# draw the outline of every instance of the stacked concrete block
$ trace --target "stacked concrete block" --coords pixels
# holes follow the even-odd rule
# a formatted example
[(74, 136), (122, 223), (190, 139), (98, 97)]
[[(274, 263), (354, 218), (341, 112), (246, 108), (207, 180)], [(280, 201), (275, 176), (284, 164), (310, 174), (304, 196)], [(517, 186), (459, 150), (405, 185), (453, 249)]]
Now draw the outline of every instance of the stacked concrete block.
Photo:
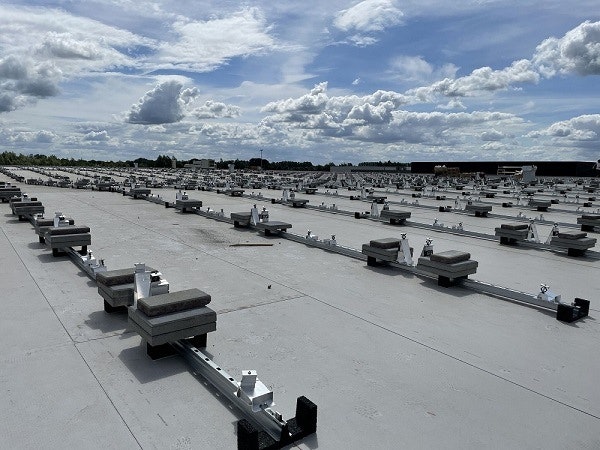
[(229, 214), (234, 223), (234, 227), (238, 228), (245, 227), (249, 226), (251, 219), (252, 214), (249, 212), (237, 212)]
[(0, 200), (4, 203), (9, 202), (10, 199), (14, 197), (19, 197), (21, 196), (21, 192), (20, 188), (14, 186), (6, 185), (4, 187), (0, 187)]
[[(104, 301), (104, 310), (109, 313), (123, 311), (126, 307), (134, 304), (134, 285), (135, 267), (130, 268), (113, 270), (99, 273), (96, 276), (96, 281), (98, 288), (98, 292), (102, 297)], [(154, 272), (154, 269), (146, 266), (147, 271)]]
[(370, 194), (371, 195), (367, 195), (366, 199), (370, 201), (373, 201), (379, 204), (383, 204), (387, 198), (387, 196)]
[(381, 239), (372, 240), (367, 244), (362, 244), (362, 254), (367, 255), (367, 265), (371, 266), (375, 265), (378, 261), (386, 263), (396, 261), (398, 257), (400, 245), (400, 240), (396, 238), (385, 238)]
[(183, 200), (178, 199), (175, 204), (175, 208), (179, 210), (183, 213), (189, 212), (193, 212), (193, 210), (201, 208), (203, 204), (202, 201), (198, 200), (191, 199)]
[(307, 199), (293, 198), (294, 199), (290, 199), (289, 201), (295, 209), (296, 208), (301, 208), (307, 206), (305, 205), (309, 203), (309, 200)]
[(51, 248), (54, 256), (58, 256), (62, 252), (71, 247), (81, 246), (80, 254), (87, 254), (87, 246), (91, 244), (91, 239), (90, 228), (86, 226), (64, 225), (66, 226), (50, 227), (45, 233), (44, 238), (47, 246)]
[(488, 212), (492, 212), (492, 206), (487, 204), (479, 203), (474, 203), (469, 203), (465, 206), (465, 210), (468, 212), (474, 212), (476, 217), (486, 217)]
[(550, 242), (550, 246), (561, 249), (567, 249), (568, 255), (571, 256), (583, 256), (588, 249), (594, 247), (596, 243), (596, 239), (587, 237), (587, 233), (579, 231), (567, 231), (563, 232), (559, 232), (557, 236), (553, 236)]
[(240, 197), (243, 195), (244, 191), (243, 189), (239, 188), (232, 188), (224, 191), (224, 193), (233, 197), (235, 196)]
[(151, 190), (148, 188), (144, 188), (139, 187), (135, 188), (131, 188), (128, 192), (123, 192), (123, 195), (128, 195), (134, 198), (134, 199), (138, 199), (143, 197), (148, 196), (151, 194)]
[(286, 229), (292, 228), (292, 225), (288, 223), (279, 221), (268, 221), (266, 222), (259, 222), (256, 226), (258, 229), (264, 232), (265, 236), (269, 236), (275, 233), (284, 232), (288, 230)]
[(550, 200), (531, 199), (529, 202), (529, 207), (536, 208), (538, 212), (539, 211), (544, 212), (548, 210), (548, 209), (551, 205), (552, 204)]
[(476, 273), (478, 262), (470, 259), (470, 253), (454, 250), (433, 254), (427, 257), (420, 257), (418, 261), (417, 268), (423, 271), (438, 276), (438, 285), (445, 287), (449, 287), (459, 283), (462, 279), (466, 279), (468, 275)]
[(411, 212), (407, 211), (383, 209), (380, 214), (380, 219), (385, 221), (389, 220), (389, 224), (404, 224), (406, 220), (411, 217)]
[(524, 241), (527, 237), (529, 232), (529, 228), (528, 224), (520, 223), (504, 223), (499, 227), (495, 228), (495, 236), (500, 237), (500, 243), (506, 245), (513, 245), (520, 241)]
[(137, 307), (129, 307), (128, 312), (129, 324), (147, 342), (147, 354), (154, 359), (164, 356), (170, 352), (170, 343), (183, 339), (192, 338), (194, 346), (201, 347), (206, 347), (206, 334), (216, 330), (216, 312), (206, 306), (211, 302), (211, 296), (196, 288), (153, 296), (138, 300)]
[(38, 201), (26, 200), (21, 200), (17, 201), (12, 201), (10, 203), (13, 215), (19, 216), (19, 220), (25, 220), (29, 217), (32, 217), (37, 214), (44, 214), (45, 209), (42, 203)]
[(577, 224), (581, 224), (581, 231), (592, 231), (593, 233), (595, 227), (600, 227), (600, 215), (596, 214), (583, 214), (581, 217), (577, 218)]
[[(40, 218), (36, 218), (34, 222), (35, 233), (38, 235), (40, 243), (45, 243), (45, 235), (48, 230), (54, 226), (54, 219)], [(69, 225), (74, 225), (74, 219), (68, 217), (66, 220)]]

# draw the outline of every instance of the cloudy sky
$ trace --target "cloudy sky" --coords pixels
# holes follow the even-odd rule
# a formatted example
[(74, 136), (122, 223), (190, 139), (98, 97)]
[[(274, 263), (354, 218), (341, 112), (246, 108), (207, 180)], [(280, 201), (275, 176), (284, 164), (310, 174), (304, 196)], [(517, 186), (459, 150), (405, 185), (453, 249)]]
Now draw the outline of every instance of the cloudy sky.
[(179, 158), (249, 159), (261, 155), (272, 161), (288, 160), (326, 162), (454, 160), (595, 160), (600, 158), (600, 10), (597, 0), (550, 0), (534, 2), (491, 0), (447, 0), (281, 1), (245, 1), (47, 0), (0, 3), (0, 150), (90, 159), (119, 160), (170, 155)]

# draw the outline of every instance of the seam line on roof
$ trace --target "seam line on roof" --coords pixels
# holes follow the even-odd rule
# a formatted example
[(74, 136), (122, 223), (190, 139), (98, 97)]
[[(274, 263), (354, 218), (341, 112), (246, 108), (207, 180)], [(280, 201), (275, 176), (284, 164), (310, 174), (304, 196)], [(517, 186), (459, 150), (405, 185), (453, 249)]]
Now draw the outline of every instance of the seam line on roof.
[(140, 443), (130, 428), (103, 386), (98, 379), (81, 353), (74, 340), (63, 323), (50, 302), (40, 287), (36, 279), (34, 278), (29, 269), (16, 250), (12, 242), (9, 238), (4, 229), (4, 227), (0, 227), (1, 230), (14, 252), (25, 269), (28, 275), (52, 311), (56, 318), (71, 341), (71, 343), (75, 349), (102, 391), (125, 426), (139, 447), (142, 448)]
[(391, 329), (348, 311), (312, 296), (308, 296), (316, 301), (376, 327), (435, 352), (463, 364), (511, 384), (525, 390), (571, 409), (596, 419), (600, 420), (600, 416), (594, 414), (537, 391), (522, 384), (499, 375), (491, 371), (459, 358), (441, 350)]

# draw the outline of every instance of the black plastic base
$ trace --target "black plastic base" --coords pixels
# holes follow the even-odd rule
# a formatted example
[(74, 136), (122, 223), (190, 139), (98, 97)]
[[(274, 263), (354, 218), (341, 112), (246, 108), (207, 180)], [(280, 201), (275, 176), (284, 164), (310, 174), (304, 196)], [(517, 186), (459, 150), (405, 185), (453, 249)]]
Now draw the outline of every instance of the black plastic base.
[(516, 239), (503, 236), (501, 236), (500, 239), (500, 244), (505, 245), (515, 245), (517, 244), (517, 240)]
[(273, 439), (266, 431), (257, 429), (248, 420), (244, 419), (240, 420), (237, 425), (237, 432), (238, 450), (264, 450), (279, 449), (316, 432), (317, 424), (317, 405), (312, 402), (304, 396), (297, 398), (296, 411), (296, 416), (286, 422), (288, 426), (283, 429), (279, 440)]
[(207, 345), (207, 334), (205, 333), (206, 334), (199, 335), (189, 339), (188, 340), (194, 347), (199, 348), (205, 348)]
[(446, 277), (442, 276), (438, 276), (438, 286), (445, 287), (450, 287), (455, 286), (461, 283), (462, 280), (467, 278), (466, 276), (462, 277), (452, 278), (453, 279)]
[(147, 342), (147, 355), (153, 360), (155, 360), (174, 355), (178, 352), (168, 343), (156, 346), (152, 346)]
[(572, 305), (562, 304), (558, 305), (556, 318), (557, 320), (569, 323), (573, 322), (581, 318), (588, 316), (590, 302), (591, 301), (579, 298), (575, 298)]
[(106, 313), (110, 313), (127, 312), (127, 307), (125, 306), (119, 306), (115, 307), (111, 305), (105, 300), (104, 301), (104, 310)]
[(569, 248), (567, 254), (569, 255), (567, 256), (572, 256), (577, 257), (584, 256), (586, 250), (577, 249), (571, 248)]

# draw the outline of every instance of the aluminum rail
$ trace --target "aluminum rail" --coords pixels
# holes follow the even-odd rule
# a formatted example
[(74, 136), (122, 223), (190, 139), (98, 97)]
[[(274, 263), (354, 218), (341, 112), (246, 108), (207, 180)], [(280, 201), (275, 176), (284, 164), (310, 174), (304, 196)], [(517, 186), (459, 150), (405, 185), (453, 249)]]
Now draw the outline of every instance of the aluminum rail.
[(287, 428), (287, 423), (278, 412), (270, 408), (262, 408), (258, 411), (254, 412), (251, 405), (235, 394), (239, 388), (238, 382), (200, 350), (184, 339), (171, 344), (184, 358), (195, 371), (207, 380), (228, 400), (233, 404), (249, 419), (267, 432), (272, 437), (277, 441), (281, 440), (282, 434)]
[(539, 299), (534, 295), (504, 287), (499, 286), (473, 279), (465, 279), (460, 284), (461, 286), (477, 292), (502, 298), (539, 307), (545, 309), (556, 311), (559, 303), (552, 302)]

